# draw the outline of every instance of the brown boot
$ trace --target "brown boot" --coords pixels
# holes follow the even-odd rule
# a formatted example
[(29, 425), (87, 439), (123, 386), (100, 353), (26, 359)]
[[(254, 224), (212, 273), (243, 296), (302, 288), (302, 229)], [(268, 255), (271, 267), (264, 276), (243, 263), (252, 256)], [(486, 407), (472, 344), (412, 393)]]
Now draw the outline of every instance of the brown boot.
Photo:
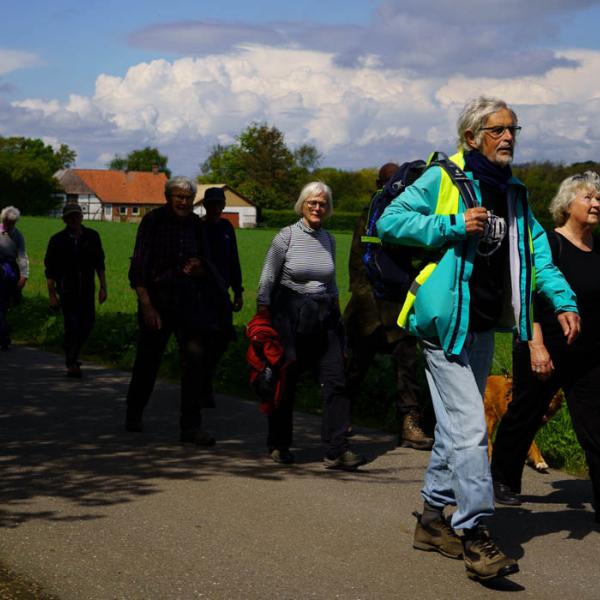
[(417, 410), (412, 410), (405, 414), (401, 425), (399, 437), (399, 445), (402, 447), (407, 447), (420, 450), (431, 450), (434, 440), (425, 434), (420, 425), (420, 416)]

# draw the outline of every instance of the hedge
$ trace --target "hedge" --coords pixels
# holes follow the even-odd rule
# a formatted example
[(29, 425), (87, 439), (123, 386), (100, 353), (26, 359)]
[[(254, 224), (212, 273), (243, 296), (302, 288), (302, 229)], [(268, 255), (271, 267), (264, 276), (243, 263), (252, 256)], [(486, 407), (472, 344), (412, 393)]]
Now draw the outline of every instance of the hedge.
[[(291, 224), (298, 220), (298, 216), (291, 210), (282, 210), (262, 209), (260, 225), (265, 227), (278, 229)], [(352, 212), (336, 212), (327, 220), (326, 225), (327, 229), (331, 230), (346, 231), (353, 231), (360, 213)]]

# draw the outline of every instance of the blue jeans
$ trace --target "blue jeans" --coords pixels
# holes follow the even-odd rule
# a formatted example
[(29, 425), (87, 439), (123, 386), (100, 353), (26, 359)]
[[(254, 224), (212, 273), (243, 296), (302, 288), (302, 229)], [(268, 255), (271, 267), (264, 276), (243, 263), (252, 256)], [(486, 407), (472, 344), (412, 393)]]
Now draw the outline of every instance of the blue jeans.
[(493, 487), (487, 452), (487, 433), (484, 413), (483, 396), (494, 352), (494, 331), (468, 333), (463, 350), (459, 357), (448, 357), (441, 347), (427, 341), (422, 342), (423, 354), (426, 364), (426, 375), (437, 420), (434, 444), (422, 491), (425, 501), (435, 507), (442, 508), (448, 505), (456, 505), (457, 509), (452, 516), (451, 524), (454, 529), (469, 529), (476, 526), (482, 518), (492, 515), (494, 510)]

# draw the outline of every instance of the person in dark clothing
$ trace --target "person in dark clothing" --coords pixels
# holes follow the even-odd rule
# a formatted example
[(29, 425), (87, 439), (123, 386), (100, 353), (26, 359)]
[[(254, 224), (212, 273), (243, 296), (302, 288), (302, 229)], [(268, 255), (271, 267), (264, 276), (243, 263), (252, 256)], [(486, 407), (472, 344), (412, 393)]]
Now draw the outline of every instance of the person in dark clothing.
[(527, 451), (534, 438), (553, 395), (562, 387), (565, 394), (574, 430), (586, 456), (593, 490), (593, 502), (596, 522), (600, 522), (600, 311), (600, 238), (594, 231), (600, 222), (600, 176), (589, 171), (582, 174), (569, 177), (562, 182), (549, 208), (557, 228), (548, 235), (555, 262), (575, 292), (582, 321), (582, 333), (572, 344), (568, 345), (562, 330), (556, 321), (552, 307), (542, 297), (536, 297), (534, 311), (535, 318), (533, 339), (529, 342), (516, 343), (513, 356), (513, 399), (499, 426), (493, 449), (491, 470), (494, 482), (496, 502), (509, 505), (520, 505), (521, 479)]
[(66, 203), (63, 209), (63, 219), (67, 227), (50, 238), (44, 261), (50, 305), (53, 309), (61, 307), (64, 319), (64, 344), (67, 376), (81, 378), (79, 356), (83, 345), (91, 333), (95, 319), (95, 273), (100, 283), (97, 301), (101, 304), (107, 300), (104, 254), (100, 237), (97, 232), (82, 225), (83, 214), (80, 206), (75, 203)]
[(215, 352), (215, 347), (230, 323), (229, 306), (223, 289), (219, 287), (200, 219), (192, 210), (197, 185), (190, 178), (177, 176), (171, 179), (165, 185), (166, 204), (145, 215), (139, 226), (129, 272), (130, 285), (137, 293), (139, 333), (136, 356), (127, 396), (126, 429), (131, 432), (143, 431), (143, 412), (153, 390), (161, 359), (171, 334), (175, 334), (181, 353), (181, 407), (180, 414), (181, 442), (205, 446), (213, 446), (216, 440), (202, 429), (202, 407), (208, 405), (206, 377), (209, 370), (206, 366)]
[[(230, 309), (234, 312), (239, 312), (243, 306), (243, 296), (242, 275), (234, 226), (230, 222), (221, 216), (226, 204), (226, 197), (223, 189), (218, 187), (211, 187), (206, 190), (202, 202), (205, 212), (202, 219), (203, 225), (203, 230), (215, 270), (222, 281), (222, 286), (229, 296), (230, 289), (234, 298)], [(211, 363), (207, 365), (208, 371), (205, 379), (206, 389), (203, 397), (206, 401), (206, 406), (214, 406), (213, 380), (217, 367), (233, 336), (233, 324), (231, 319), (228, 328), (231, 334), (215, 338), (215, 347), (211, 359)]]
[[(347, 385), (351, 398), (357, 395), (376, 354), (386, 354), (391, 356), (396, 374), (396, 410), (399, 423), (399, 442), (400, 446), (423, 450), (430, 450), (434, 440), (425, 434), (421, 427), (422, 411), (416, 374), (417, 362), (417, 339), (397, 326), (397, 319), (403, 302), (376, 298), (363, 261), (364, 247), (361, 238), (365, 233), (369, 207), (367, 206), (358, 220), (353, 235), (349, 263), (350, 288), (352, 295), (344, 313), (348, 342), (348, 358), (346, 370)], [(376, 184), (379, 190), (395, 174), (399, 167), (396, 163), (387, 163), (381, 167)]]

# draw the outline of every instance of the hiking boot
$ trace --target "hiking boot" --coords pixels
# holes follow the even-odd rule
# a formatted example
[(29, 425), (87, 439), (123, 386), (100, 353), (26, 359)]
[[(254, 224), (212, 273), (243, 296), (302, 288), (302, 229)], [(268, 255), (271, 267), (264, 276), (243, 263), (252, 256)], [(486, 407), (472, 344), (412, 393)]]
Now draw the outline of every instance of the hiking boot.
[(412, 410), (405, 414), (402, 420), (399, 437), (399, 446), (422, 450), (429, 450), (433, 447), (434, 440), (425, 434), (420, 425), (420, 416), (417, 410)]
[(522, 503), (519, 497), (516, 493), (512, 491), (510, 487), (500, 482), (494, 481), (493, 486), (495, 503), (504, 505), (509, 506), (520, 506)]
[(416, 518), (417, 522), (414, 533), (413, 548), (425, 551), (436, 551), (449, 558), (458, 559), (462, 557), (463, 551), (462, 541), (443, 516), (439, 519), (426, 524), (422, 524), (422, 515), (416, 511), (412, 513)]
[(366, 459), (362, 456), (350, 450), (345, 450), (343, 453), (335, 457), (325, 456), (324, 461), (325, 467), (328, 469), (336, 469), (350, 471), (354, 471), (366, 463)]
[(275, 462), (281, 464), (289, 465), (295, 463), (295, 458), (289, 449), (281, 449), (275, 448), (269, 451), (269, 457)]
[(517, 561), (505, 555), (490, 536), (486, 528), (480, 526), (463, 532), (463, 556), (468, 578), (483, 581), (516, 573), (519, 569)]
[(208, 433), (202, 430), (194, 430), (190, 431), (182, 431), (180, 437), (180, 441), (183, 443), (188, 443), (198, 445), (196, 446), (210, 447), (214, 446), (216, 442), (215, 438)]

